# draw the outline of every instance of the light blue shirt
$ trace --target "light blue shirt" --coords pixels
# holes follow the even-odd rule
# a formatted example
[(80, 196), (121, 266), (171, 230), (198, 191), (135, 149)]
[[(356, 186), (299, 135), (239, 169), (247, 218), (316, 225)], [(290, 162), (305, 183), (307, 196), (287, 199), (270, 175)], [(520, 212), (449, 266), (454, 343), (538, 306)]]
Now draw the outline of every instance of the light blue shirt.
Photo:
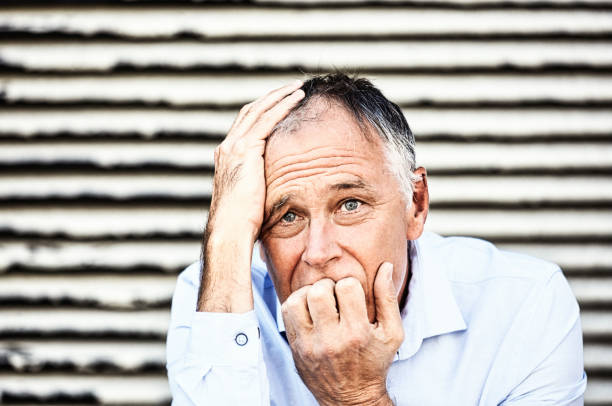
[[(557, 265), (528, 256), (499, 250), (487, 242), (473, 238), (453, 237), (444, 238), (432, 233), (425, 233), (410, 247), (411, 277), (407, 302), (401, 313), (406, 336), (388, 372), (387, 381), (388, 393), (396, 405), (582, 405), (587, 378), (583, 367), (582, 336), (578, 304), (565, 278)], [(284, 330), (278, 300), (264, 264), (259, 259), (256, 246), (252, 264), (254, 311), (238, 314), (195, 312), (199, 283), (199, 263), (194, 263), (180, 274), (173, 299), (171, 320), (167, 341), (167, 368), (174, 405), (317, 405), (316, 401), (296, 372), (289, 346), (279, 332)]]

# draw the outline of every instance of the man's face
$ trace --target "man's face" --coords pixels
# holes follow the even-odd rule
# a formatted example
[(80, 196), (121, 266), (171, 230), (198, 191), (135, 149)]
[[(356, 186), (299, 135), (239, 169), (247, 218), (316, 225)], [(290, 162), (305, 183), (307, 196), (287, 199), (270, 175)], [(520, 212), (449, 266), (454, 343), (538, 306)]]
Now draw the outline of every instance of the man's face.
[(266, 203), (261, 238), (267, 258), (268, 266), (280, 301), (284, 302), (291, 293), (306, 285), (310, 285), (323, 278), (329, 278), (335, 281), (351, 276), (359, 280), (365, 292), (369, 319), (374, 321), (373, 283), (379, 266), (386, 261), (394, 264), (394, 281), (399, 294), (404, 284), (407, 271), (407, 239), (414, 224), (396, 179), (387, 169), (382, 144), (374, 133), (366, 139), (357, 123), (343, 108), (333, 103), (318, 100), (311, 108), (318, 112), (316, 120), (303, 121), (295, 132), (272, 137), (267, 143), (265, 155)]

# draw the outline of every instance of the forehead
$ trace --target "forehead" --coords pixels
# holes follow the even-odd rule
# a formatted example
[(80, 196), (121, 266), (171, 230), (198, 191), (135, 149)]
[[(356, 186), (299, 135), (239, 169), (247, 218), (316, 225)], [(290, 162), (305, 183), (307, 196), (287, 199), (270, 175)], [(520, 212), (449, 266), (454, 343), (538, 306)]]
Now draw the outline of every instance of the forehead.
[(307, 110), (296, 115), (291, 119), (298, 121), (284, 127), (290, 129), (273, 135), (268, 140), (264, 157), (267, 185), (272, 181), (275, 174), (290, 172), (309, 164), (314, 165), (318, 160), (323, 165), (333, 165), (333, 161), (343, 161), (347, 164), (351, 163), (356, 164), (364, 159), (373, 164), (383, 164), (382, 145), (377, 135), (371, 130), (366, 129), (359, 125), (354, 116), (335, 101), (318, 100), (308, 104)]

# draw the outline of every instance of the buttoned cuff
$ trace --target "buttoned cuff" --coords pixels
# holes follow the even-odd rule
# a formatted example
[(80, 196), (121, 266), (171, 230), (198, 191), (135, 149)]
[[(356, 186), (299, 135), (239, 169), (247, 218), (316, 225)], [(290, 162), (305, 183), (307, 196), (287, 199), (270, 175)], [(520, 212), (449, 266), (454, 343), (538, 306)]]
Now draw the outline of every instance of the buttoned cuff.
[(256, 366), (259, 358), (260, 336), (258, 321), (255, 310), (244, 313), (229, 313), (195, 312), (192, 322), (189, 356), (192, 362), (204, 363), (211, 367), (218, 366), (245, 366), (249, 365)]

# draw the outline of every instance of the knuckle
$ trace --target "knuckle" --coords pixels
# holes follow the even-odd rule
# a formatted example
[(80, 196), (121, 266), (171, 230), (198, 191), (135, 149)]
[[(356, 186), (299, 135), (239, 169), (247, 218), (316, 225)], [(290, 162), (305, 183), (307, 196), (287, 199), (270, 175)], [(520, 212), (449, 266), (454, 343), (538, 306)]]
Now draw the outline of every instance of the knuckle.
[(262, 110), (266, 109), (265, 108), (265, 105), (258, 101), (259, 102), (253, 102), (248, 111), (248, 114), (252, 115), (259, 116), (262, 114)]
[(239, 155), (244, 155), (247, 151), (247, 147), (244, 141), (240, 140), (238, 140), (234, 145), (233, 149), (233, 153)]
[(336, 284), (335, 283), (332, 279), (328, 278), (323, 278), (314, 283), (313, 286), (319, 286), (327, 289), (334, 288), (332, 287)]
[(281, 310), (285, 313), (291, 312), (292, 309), (296, 307), (297, 303), (297, 300), (295, 296), (289, 296), (286, 300), (281, 306)]
[(228, 142), (225, 141), (221, 143), (217, 148), (219, 156), (226, 155), (228, 155), (230, 152), (230, 146)]
[(336, 284), (336, 289), (341, 292), (351, 292), (357, 290), (361, 285), (359, 281), (356, 278), (352, 277), (348, 277), (346, 278), (340, 279)]
[(360, 336), (353, 334), (352, 334), (347, 337), (346, 342), (346, 346), (349, 348), (358, 348), (362, 347), (363, 343), (363, 341)]
[(395, 341), (395, 343), (399, 346), (403, 341), (405, 337), (405, 333), (403, 328), (399, 327), (401, 328), (398, 328), (396, 334), (394, 335)]
[(242, 106), (241, 110), (240, 108), (240, 113), (242, 113), (244, 114), (248, 112), (253, 105), (254, 102), (250, 102)]
[(274, 107), (262, 113), (261, 114), (259, 120), (262, 121), (266, 121), (270, 120), (273, 117), (275, 109)]
[(397, 328), (392, 330), (386, 334), (386, 340), (388, 343), (388, 345), (394, 348), (399, 348), (401, 345), (404, 339), (404, 332), (403, 328)]
[(310, 299), (321, 299), (327, 296), (331, 293), (331, 289), (333, 285), (333, 281), (329, 279), (323, 279), (316, 282), (312, 285), (308, 291), (307, 296)]
[(287, 330), (286, 333), (287, 338), (290, 343), (295, 343), (297, 340), (297, 334), (296, 332), (291, 330)]
[(260, 133), (265, 130), (266, 126), (266, 123), (264, 118), (260, 116), (253, 124), (249, 131), (252, 133)]
[(335, 358), (338, 353), (336, 346), (328, 342), (322, 341), (315, 345), (312, 349), (312, 356), (316, 359), (331, 359)]
[(320, 356), (326, 358), (334, 358), (337, 356), (338, 352), (337, 348), (335, 346), (329, 345), (324, 345), (322, 349)]
[(302, 300), (305, 298), (308, 293), (308, 292), (312, 287), (312, 285), (306, 285), (296, 290), (293, 294), (294, 294)]
[(313, 285), (311, 289), (308, 292), (307, 296), (309, 300), (318, 300), (322, 299), (325, 295), (326, 293), (322, 286), (320, 285)]
[(346, 339), (346, 345), (350, 348), (362, 348), (367, 345), (369, 340), (366, 332), (364, 329), (354, 328), (347, 334)]
[(295, 308), (302, 305), (306, 295), (309, 291), (309, 289), (301, 288), (290, 295), (281, 306), (281, 311), (285, 312), (290, 311)]
[(310, 360), (314, 360), (319, 358), (317, 352), (310, 346), (301, 344), (299, 348), (299, 353), (301, 358), (303, 359)]
[(288, 301), (285, 301), (281, 306), (281, 312), (283, 316), (284, 317), (286, 317), (288, 315), (289, 311), (289, 305)]

